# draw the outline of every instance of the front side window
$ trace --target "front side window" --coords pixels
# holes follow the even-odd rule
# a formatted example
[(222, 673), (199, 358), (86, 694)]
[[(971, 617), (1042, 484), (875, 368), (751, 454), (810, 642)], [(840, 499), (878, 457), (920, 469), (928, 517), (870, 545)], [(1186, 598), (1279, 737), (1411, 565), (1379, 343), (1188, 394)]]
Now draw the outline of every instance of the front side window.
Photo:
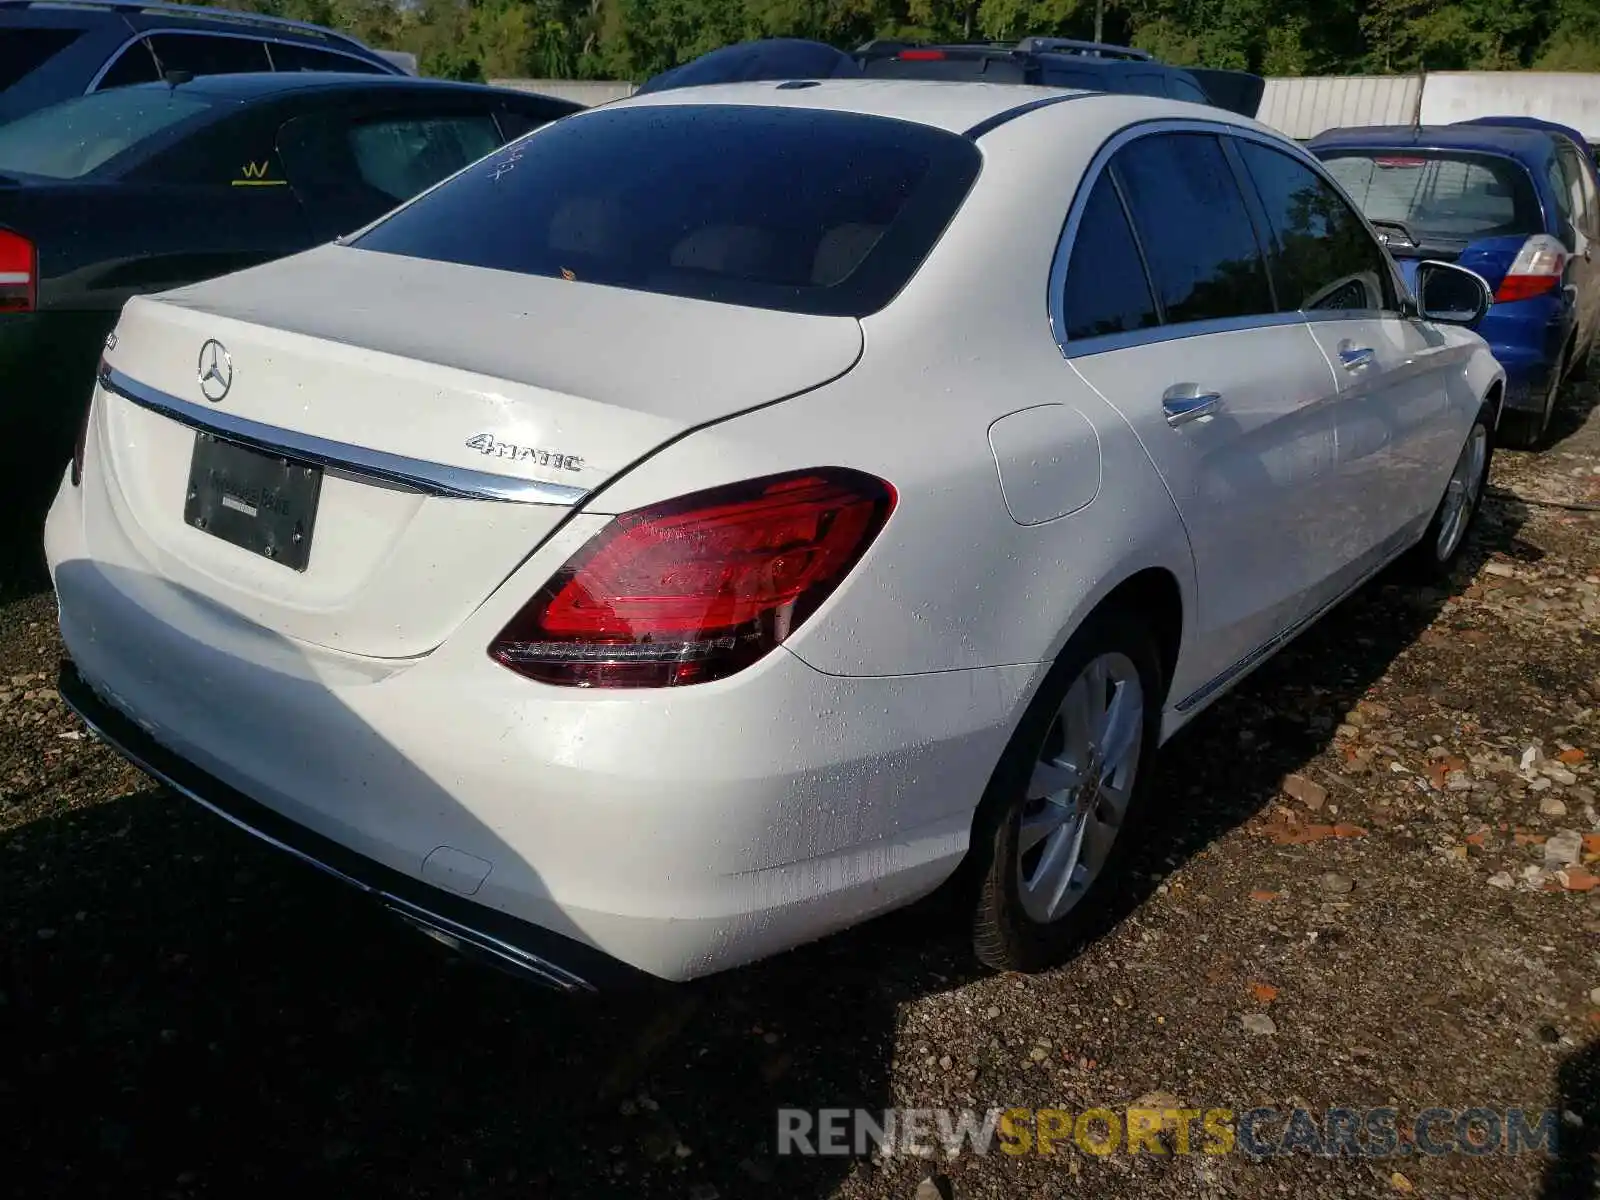
[(108, 90), (143, 83), (158, 82), (162, 76), (146, 39), (139, 39), (125, 47), (105, 71), (96, 85), (96, 90)]
[(965, 197), (982, 161), (971, 140), (930, 126), (860, 114), (759, 106), (685, 104), (597, 110), (556, 122), (501, 150), (410, 206), (395, 212), (351, 244), (366, 250), (734, 304), (816, 314), (863, 316), (884, 306), (913, 275)]
[(1563, 138), (1558, 157), (1574, 225), (1587, 236), (1592, 237), (1594, 217), (1585, 192), (1586, 172), (1574, 147)]
[(1283, 152), (1250, 140), (1234, 141), (1262, 204), (1272, 234), (1271, 264), (1280, 307), (1283, 311), (1350, 310), (1397, 310), (1398, 304), (1392, 272), (1385, 254), (1346, 200), (1314, 171)]
[(1275, 311), (1265, 269), (1248, 212), (1234, 174), (1215, 135), (1199, 133), (1172, 133), (1142, 137), (1123, 148), (1112, 159), (1167, 323), (1241, 317)]
[(1109, 172), (1102, 172), (1090, 193), (1076, 231), (1067, 270), (1062, 299), (1063, 331), (1069, 341), (1141, 329), (1159, 324), (1159, 317), (1133, 235)]

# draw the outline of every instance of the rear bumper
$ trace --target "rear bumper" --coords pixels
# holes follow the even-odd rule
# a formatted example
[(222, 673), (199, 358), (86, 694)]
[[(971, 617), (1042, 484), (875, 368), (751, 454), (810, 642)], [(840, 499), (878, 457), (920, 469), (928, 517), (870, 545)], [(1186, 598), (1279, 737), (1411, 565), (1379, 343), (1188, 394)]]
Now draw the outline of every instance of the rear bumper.
[[(288, 639), (171, 583), (120, 532), (92, 447), (82, 488), (63, 483), (45, 529), (65, 648), (90, 691), (84, 715), (101, 726), (139, 764), (243, 826), (361, 886), (397, 911), (533, 974), (554, 967), (590, 984), (605, 958), (668, 981), (682, 981), (764, 958), (911, 902), (946, 880), (965, 855), (974, 808), (1009, 736), (1012, 716), (1036, 671), (1024, 666), (879, 679), (825, 676), (782, 648), (735, 677), (662, 695), (596, 693), (539, 685), (505, 670), (483, 651), (548, 566), (537, 556), (431, 655), (408, 661), (359, 659)], [(568, 942), (596, 952), (574, 958)]]
[(57, 686), (64, 701), (99, 737), (154, 779), (257, 838), (366, 893), (397, 915), (465, 954), (561, 991), (583, 991), (651, 982), (649, 976), (583, 944), (458, 897), (386, 867), (281, 816), (164, 747), (128, 717), (100, 698), (70, 661), (62, 661)]

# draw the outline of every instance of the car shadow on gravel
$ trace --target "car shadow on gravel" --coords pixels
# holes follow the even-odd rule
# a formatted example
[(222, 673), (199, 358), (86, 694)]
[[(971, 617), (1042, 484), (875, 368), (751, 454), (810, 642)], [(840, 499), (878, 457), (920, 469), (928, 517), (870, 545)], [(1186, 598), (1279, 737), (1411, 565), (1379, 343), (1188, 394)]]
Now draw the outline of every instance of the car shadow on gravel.
[[(958, 945), (927, 936), (916, 912), (698, 984), (570, 999), (453, 959), (352, 892), (166, 791), (153, 786), (101, 803), (68, 808), (0, 834), (0, 1019), (15, 1038), (0, 1075), (11, 1178), (24, 1195), (230, 1195), (300, 1184), (327, 1194), (516, 1196), (746, 1194), (811, 1197), (828, 1194), (857, 1164), (838, 1157), (777, 1157), (778, 1108), (886, 1108), (898, 1010), (905, 1001), (966, 980), (970, 971)], [(301, 651), (273, 635), (221, 625), (206, 601), (160, 588), (169, 621), (137, 645), (84, 641), (131, 671), (173, 672), (164, 702), (185, 721), (244, 721), (218, 705), (237, 684), (230, 662), (250, 662), (254, 720), (272, 720), (279, 741), (294, 745), (305, 781), (337, 780), (359, 762), (363, 787), (339, 792), (350, 822), (361, 805), (385, 805), (399, 828), (418, 820), (517, 879), (521, 858), (358, 713), (334, 706)], [(90, 621), (111, 598), (146, 595), (151, 581), (78, 561), (59, 566), (59, 588)], [(651, 834), (642, 826), (617, 832), (616, 871), (648, 854)], [(236, 660), (206, 656), (199, 631), (236, 640)]]
[[(948, 889), (918, 906), (785, 956), (681, 988), (568, 999), (453, 959), (346, 890), (186, 803), (153, 788), (29, 824), (0, 837), (0, 917), (7, 925), (0, 1018), (16, 1035), (0, 1084), (18, 1194), (220, 1195), (293, 1184), (342, 1195), (517, 1197), (619, 1195), (825, 1196), (866, 1162), (774, 1156), (778, 1108), (887, 1108), (902, 1005), (977, 978)], [(1452, 582), (1426, 590), (1379, 581), (1356, 594), (1173, 741), (1154, 781), (1166, 801), (1099, 925), (1108, 930), (1144, 901), (1163, 877), (1272, 802), (1283, 780), (1327, 745), (1337, 724), (1493, 551), (1516, 553), (1522, 506), (1493, 499)], [(1471, 697), (1441, 696), (1438, 703), (1470, 709)]]
[(1556, 447), (1583, 428), (1594, 408), (1600, 404), (1600, 360), (1590, 364), (1590, 379), (1581, 383), (1566, 385), (1552, 414), (1549, 427), (1541, 444), (1542, 449), (1547, 450)]
[(12, 1179), (22, 1195), (230, 1195), (291, 1184), (338, 1196), (688, 1196), (697, 1184), (727, 1196), (824, 1197), (858, 1164), (842, 1159), (775, 1156), (778, 1108), (885, 1107), (898, 1007), (913, 998), (964, 982), (970, 970), (953, 942), (930, 940), (915, 911), (751, 968), (679, 988), (567, 998), (453, 957), (338, 884), (266, 848), (187, 802), (154, 788), (20, 828), (0, 841), (1, 893), (9, 947), (0, 970), (0, 1019), (15, 1035), (0, 1081)]
[[(1145, 832), (1120, 890), (1090, 930), (1091, 940), (1115, 927), (1150, 897), (1162, 880), (1203, 850), (1283, 797), (1282, 783), (1329, 747), (1338, 725), (1405, 650), (1435, 624), (1447, 599), (1466, 587), (1495, 552), (1521, 561), (1541, 554), (1518, 537), (1529, 510), (1518, 498), (1499, 494), (1486, 497), (1481, 515), (1450, 576), (1427, 587), (1406, 580), (1400, 567), (1390, 569), (1352, 595), (1179, 733), (1164, 747), (1157, 768), (1152, 826)], [(1426, 703), (1469, 715), (1476, 701), (1471, 692), (1434, 686)], [(1337, 821), (1339, 816), (1306, 814), (1309, 820)]]
[(1561, 1116), (1556, 1153), (1546, 1168), (1540, 1193), (1541, 1200), (1568, 1200), (1600, 1194), (1600, 1042), (1594, 1042), (1574, 1052), (1563, 1061), (1557, 1072), (1557, 1109)]

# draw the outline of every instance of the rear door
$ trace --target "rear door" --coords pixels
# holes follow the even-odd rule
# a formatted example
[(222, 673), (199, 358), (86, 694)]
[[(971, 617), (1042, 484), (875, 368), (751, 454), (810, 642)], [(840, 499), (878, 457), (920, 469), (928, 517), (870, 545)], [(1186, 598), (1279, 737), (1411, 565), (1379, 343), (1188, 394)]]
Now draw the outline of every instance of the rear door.
[(1349, 572), (1358, 575), (1392, 553), (1418, 520), (1430, 515), (1443, 487), (1438, 465), (1451, 463), (1467, 428), (1456, 430), (1447, 410), (1447, 371), (1458, 365), (1460, 351), (1427, 324), (1403, 314), (1392, 262), (1350, 204), (1330, 181), (1299, 158), (1266, 143), (1239, 137), (1232, 142), (1257, 196), (1272, 244), (1272, 265), (1280, 308), (1301, 313), (1340, 384), (1335, 420), (1339, 470), (1323, 501), (1342, 514), (1337, 526)]
[(400, 96), (386, 101), (351, 102), (345, 99), (287, 122), (278, 133), (276, 143), (292, 188), (304, 207), (318, 241), (329, 241), (358, 229), (500, 146), (505, 140), (496, 121), (493, 100), (441, 95), (437, 98)]
[(1205, 658), (1205, 677), (1224, 681), (1261, 647), (1314, 611), (1325, 598), (1327, 580), (1337, 572), (1342, 547), (1331, 535), (1335, 515), (1325, 498), (1336, 481), (1333, 376), (1299, 315), (1277, 313), (1262, 253), (1241, 188), (1215, 133), (1188, 131), (1146, 133), (1122, 144), (1086, 190), (1082, 211), (1071, 221), (1055, 324), (1070, 366), (1126, 418), (1155, 463), (1183, 519), (1193, 551), (1201, 601), (1194, 644)]

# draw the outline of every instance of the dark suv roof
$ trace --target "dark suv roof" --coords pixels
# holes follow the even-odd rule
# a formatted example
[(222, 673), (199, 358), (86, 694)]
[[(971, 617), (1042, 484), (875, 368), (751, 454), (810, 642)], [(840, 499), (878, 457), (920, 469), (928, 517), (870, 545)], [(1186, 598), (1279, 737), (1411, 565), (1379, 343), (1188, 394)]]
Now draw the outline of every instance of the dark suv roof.
[(1181, 68), (1162, 63), (1146, 52), (1129, 47), (1048, 37), (1028, 37), (1014, 43), (921, 43), (887, 40), (868, 41), (853, 53), (867, 77), (935, 79), (1025, 84), (1151, 95), (1209, 104), (1254, 117), (1264, 90), (1264, 80), (1244, 72)]
[(386, 75), (404, 74), (402, 69), (356, 39), (320, 26), (284, 18), (166, 3), (138, 3), (131, 0), (0, 0), (0, 123), (83, 92), (129, 83), (156, 81), (166, 69), (202, 75), (258, 71), (343, 70)]

